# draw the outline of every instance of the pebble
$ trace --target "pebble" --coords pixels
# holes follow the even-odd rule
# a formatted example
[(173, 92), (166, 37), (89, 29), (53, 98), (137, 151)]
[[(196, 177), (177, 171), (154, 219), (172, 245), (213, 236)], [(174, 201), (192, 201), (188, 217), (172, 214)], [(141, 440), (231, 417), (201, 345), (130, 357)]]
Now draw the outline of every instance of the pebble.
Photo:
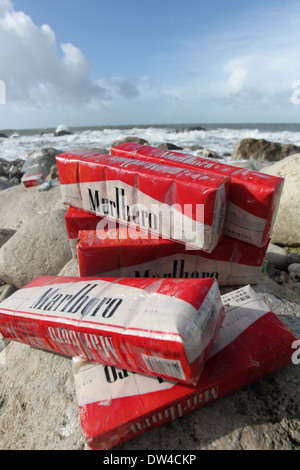
[(287, 257), (288, 255), (284, 248), (278, 246), (271, 243), (270, 243), (267, 250), (265, 258), (266, 260), (277, 268), (280, 269), (285, 269), (287, 266)]
[(296, 282), (298, 283), (294, 283), (293, 288), (293, 289), (300, 297), (300, 282)]
[(12, 286), (12, 285), (6, 284), (0, 288), (0, 302), (1, 302), (15, 292), (16, 289)]
[(300, 263), (300, 256), (299, 254), (294, 252), (291, 252), (287, 254), (287, 264), (290, 265), (296, 263)]
[(295, 273), (300, 275), (300, 263), (293, 263), (288, 266), (288, 272), (291, 273)]

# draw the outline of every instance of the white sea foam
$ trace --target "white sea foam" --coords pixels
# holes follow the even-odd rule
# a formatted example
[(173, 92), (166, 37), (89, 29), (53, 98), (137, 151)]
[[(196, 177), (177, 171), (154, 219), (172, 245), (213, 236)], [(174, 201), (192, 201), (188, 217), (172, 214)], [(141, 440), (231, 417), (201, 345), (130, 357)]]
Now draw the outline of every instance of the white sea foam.
[[(70, 128), (72, 134), (59, 137), (54, 136), (54, 130), (22, 130), (5, 132), (10, 138), (0, 138), (0, 158), (11, 161), (19, 158), (23, 159), (26, 153), (48, 147), (53, 147), (63, 152), (80, 147), (91, 147), (104, 148), (109, 151), (113, 142), (131, 136), (143, 138), (152, 146), (157, 146), (164, 142), (169, 142), (183, 148), (185, 152), (196, 154), (196, 150), (187, 150), (193, 146), (198, 146), (215, 151), (220, 155), (230, 154), (238, 141), (245, 138), (265, 139), (269, 141), (294, 144), (300, 146), (300, 126), (291, 124), (281, 125), (267, 124), (261, 125), (204, 125), (206, 130), (193, 130), (178, 132), (178, 128), (184, 126), (173, 126), (151, 126), (92, 128)], [(64, 125), (60, 125), (55, 130), (68, 127)]]

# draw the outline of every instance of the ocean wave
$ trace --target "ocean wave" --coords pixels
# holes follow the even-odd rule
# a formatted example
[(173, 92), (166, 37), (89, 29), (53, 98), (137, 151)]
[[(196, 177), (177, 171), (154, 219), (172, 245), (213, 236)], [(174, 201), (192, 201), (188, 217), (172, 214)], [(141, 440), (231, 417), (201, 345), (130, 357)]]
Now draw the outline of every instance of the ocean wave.
[[(190, 128), (193, 127), (180, 125), (174, 126), (125, 126), (117, 127), (113, 126), (94, 128), (68, 128), (71, 134), (55, 137), (55, 130), (45, 129), (9, 131), (8, 138), (0, 138), (0, 158), (10, 161), (20, 158), (24, 160), (26, 153), (48, 147), (52, 147), (64, 152), (79, 147), (91, 147), (104, 148), (109, 151), (114, 142), (130, 136), (145, 139), (152, 146), (157, 146), (163, 143), (168, 142), (183, 148), (185, 152), (195, 154), (198, 148), (202, 147), (217, 152), (220, 156), (231, 154), (237, 142), (245, 138), (263, 139), (274, 142), (289, 143), (300, 146), (300, 126), (286, 124), (281, 126), (269, 124), (259, 125), (204, 125), (204, 130)], [(67, 127), (60, 124), (60, 128)]]

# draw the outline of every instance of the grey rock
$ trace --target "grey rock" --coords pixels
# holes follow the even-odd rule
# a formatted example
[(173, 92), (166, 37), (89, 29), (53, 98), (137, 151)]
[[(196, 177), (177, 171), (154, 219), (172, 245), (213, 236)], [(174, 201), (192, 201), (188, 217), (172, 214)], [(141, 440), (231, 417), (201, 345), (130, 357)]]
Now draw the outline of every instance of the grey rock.
[(115, 141), (110, 145), (113, 146), (114, 146), (129, 142), (139, 144), (145, 145), (149, 145), (148, 141), (144, 139), (137, 137), (132, 136), (128, 136), (128, 137)]
[(295, 263), (300, 263), (300, 256), (299, 254), (294, 252), (290, 252), (289, 254), (288, 252), (287, 259), (287, 264), (289, 265)]
[(276, 282), (280, 284), (282, 283), (282, 278), (281, 271), (271, 263), (268, 263), (266, 267), (266, 271), (270, 278), (274, 280)]
[(9, 186), (9, 179), (5, 177), (0, 177), (0, 191), (5, 189), (9, 188), (10, 184)]
[(58, 274), (59, 276), (72, 277), (79, 277), (79, 269), (78, 262), (77, 258), (72, 258), (62, 269)]
[(290, 282), (291, 281), (293, 282), (293, 284), (299, 281), (300, 281), (300, 274), (295, 272), (293, 272), (289, 273)]
[(181, 127), (174, 130), (175, 133), (179, 133), (195, 131), (206, 131), (206, 129), (200, 126), (188, 126), (186, 127)]
[(20, 288), (38, 276), (43, 275), (56, 275), (65, 265), (71, 258), (70, 248), (64, 220), (65, 211), (57, 209), (52, 211), (50, 214), (45, 213), (32, 218), (19, 229), (16, 234), (5, 243), (0, 251), (0, 278), (7, 283)]
[(45, 176), (45, 177), (49, 175), (51, 167), (56, 164), (55, 156), (62, 152), (54, 148), (44, 148), (37, 151), (27, 153), (24, 157), (25, 161), (22, 167), (23, 173), (33, 170), (36, 166)]
[(8, 138), (8, 136), (6, 134), (2, 133), (0, 133), (0, 138)]
[(299, 177), (300, 171), (300, 155), (298, 152), (297, 154), (287, 157), (271, 166), (264, 167), (262, 171), (263, 173), (281, 177), (285, 179), (278, 210), (271, 238), (272, 243), (284, 246), (300, 246), (300, 219), (299, 215), (300, 199), (300, 181)]
[(267, 250), (265, 257), (265, 258), (268, 262), (269, 263), (273, 264), (276, 268), (281, 269), (285, 269), (287, 266), (287, 255), (288, 257), (287, 251), (283, 248), (278, 246), (271, 243), (270, 243)]
[(166, 150), (182, 150), (183, 148), (172, 143), (168, 142), (165, 142), (160, 144), (156, 147), (158, 148)]
[(16, 233), (16, 230), (8, 229), (0, 229), (0, 248)]
[(300, 297), (300, 282), (298, 282), (293, 285), (293, 289)]
[(11, 341), (5, 349), (5, 365), (0, 365), (0, 402), (1, 406), (0, 421), (0, 449), (15, 450), (81, 450), (86, 449), (85, 443), (81, 427), (74, 387), (71, 358), (37, 349), (24, 344)]
[(184, 151), (186, 152), (199, 150), (203, 150), (205, 148), (201, 145), (198, 145), (194, 144), (196, 145), (192, 145), (190, 146), (184, 147)]
[(58, 179), (59, 177), (58, 169), (57, 164), (51, 166), (49, 175), (51, 179)]
[(198, 152), (197, 151), (197, 156), (204, 158), (211, 159), (221, 159), (223, 158), (214, 151), (209, 149), (205, 149)]
[(291, 273), (295, 273), (300, 275), (300, 264), (298, 263), (293, 263), (288, 266), (288, 272)]
[(8, 229), (18, 230), (23, 224), (29, 221), (37, 215), (45, 213), (49, 214), (53, 209), (57, 208), (61, 209), (64, 208), (62, 201), (59, 181), (54, 181), (51, 190), (46, 192), (38, 192), (37, 187), (26, 188), (22, 185), (14, 186), (0, 192), (0, 227), (4, 227)]
[(20, 184), (21, 180), (21, 177), (13, 176), (15, 177), (11, 177), (9, 180), (9, 182), (10, 188), (11, 186), (15, 186), (19, 184)]
[(13, 286), (6, 284), (0, 288), (0, 302), (1, 302), (15, 292), (16, 289)]
[(250, 158), (250, 157), (258, 159), (270, 161), (271, 162), (278, 161), (286, 157), (300, 152), (300, 147), (290, 144), (283, 144), (275, 142), (270, 142), (264, 139), (260, 139), (246, 138), (238, 142), (235, 146), (231, 156), (231, 160), (242, 160)]
[(54, 136), (57, 137), (59, 137), (68, 135), (72, 135), (73, 133), (69, 131), (65, 130), (59, 130), (61, 131), (54, 132)]
[(108, 154), (109, 153), (107, 149), (106, 148), (98, 147), (79, 147), (72, 150), (78, 150), (86, 152), (95, 152), (104, 154)]

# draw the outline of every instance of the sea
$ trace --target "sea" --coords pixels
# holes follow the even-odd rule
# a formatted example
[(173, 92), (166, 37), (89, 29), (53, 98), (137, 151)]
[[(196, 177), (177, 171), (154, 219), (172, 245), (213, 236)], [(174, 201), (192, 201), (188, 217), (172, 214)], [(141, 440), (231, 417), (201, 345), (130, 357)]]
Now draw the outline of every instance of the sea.
[[(0, 138), (0, 158), (10, 161), (17, 159), (26, 159), (26, 153), (44, 148), (52, 147), (62, 152), (81, 147), (91, 147), (104, 148), (109, 151), (113, 143), (126, 137), (138, 137), (146, 140), (148, 144), (154, 147), (166, 142), (174, 144), (182, 148), (192, 154), (196, 154), (198, 146), (214, 151), (226, 162), (230, 161), (230, 156), (236, 144), (242, 139), (247, 138), (264, 139), (269, 141), (287, 144), (289, 143), (300, 146), (300, 124), (260, 123), (228, 124), (224, 123), (216, 124), (186, 124), (150, 125), (109, 126), (77, 127), (67, 127), (63, 122), (55, 128), (37, 129), (8, 129), (0, 130), (9, 138)], [(54, 136), (55, 131), (64, 130), (70, 131), (72, 135), (66, 135), (59, 137)]]

